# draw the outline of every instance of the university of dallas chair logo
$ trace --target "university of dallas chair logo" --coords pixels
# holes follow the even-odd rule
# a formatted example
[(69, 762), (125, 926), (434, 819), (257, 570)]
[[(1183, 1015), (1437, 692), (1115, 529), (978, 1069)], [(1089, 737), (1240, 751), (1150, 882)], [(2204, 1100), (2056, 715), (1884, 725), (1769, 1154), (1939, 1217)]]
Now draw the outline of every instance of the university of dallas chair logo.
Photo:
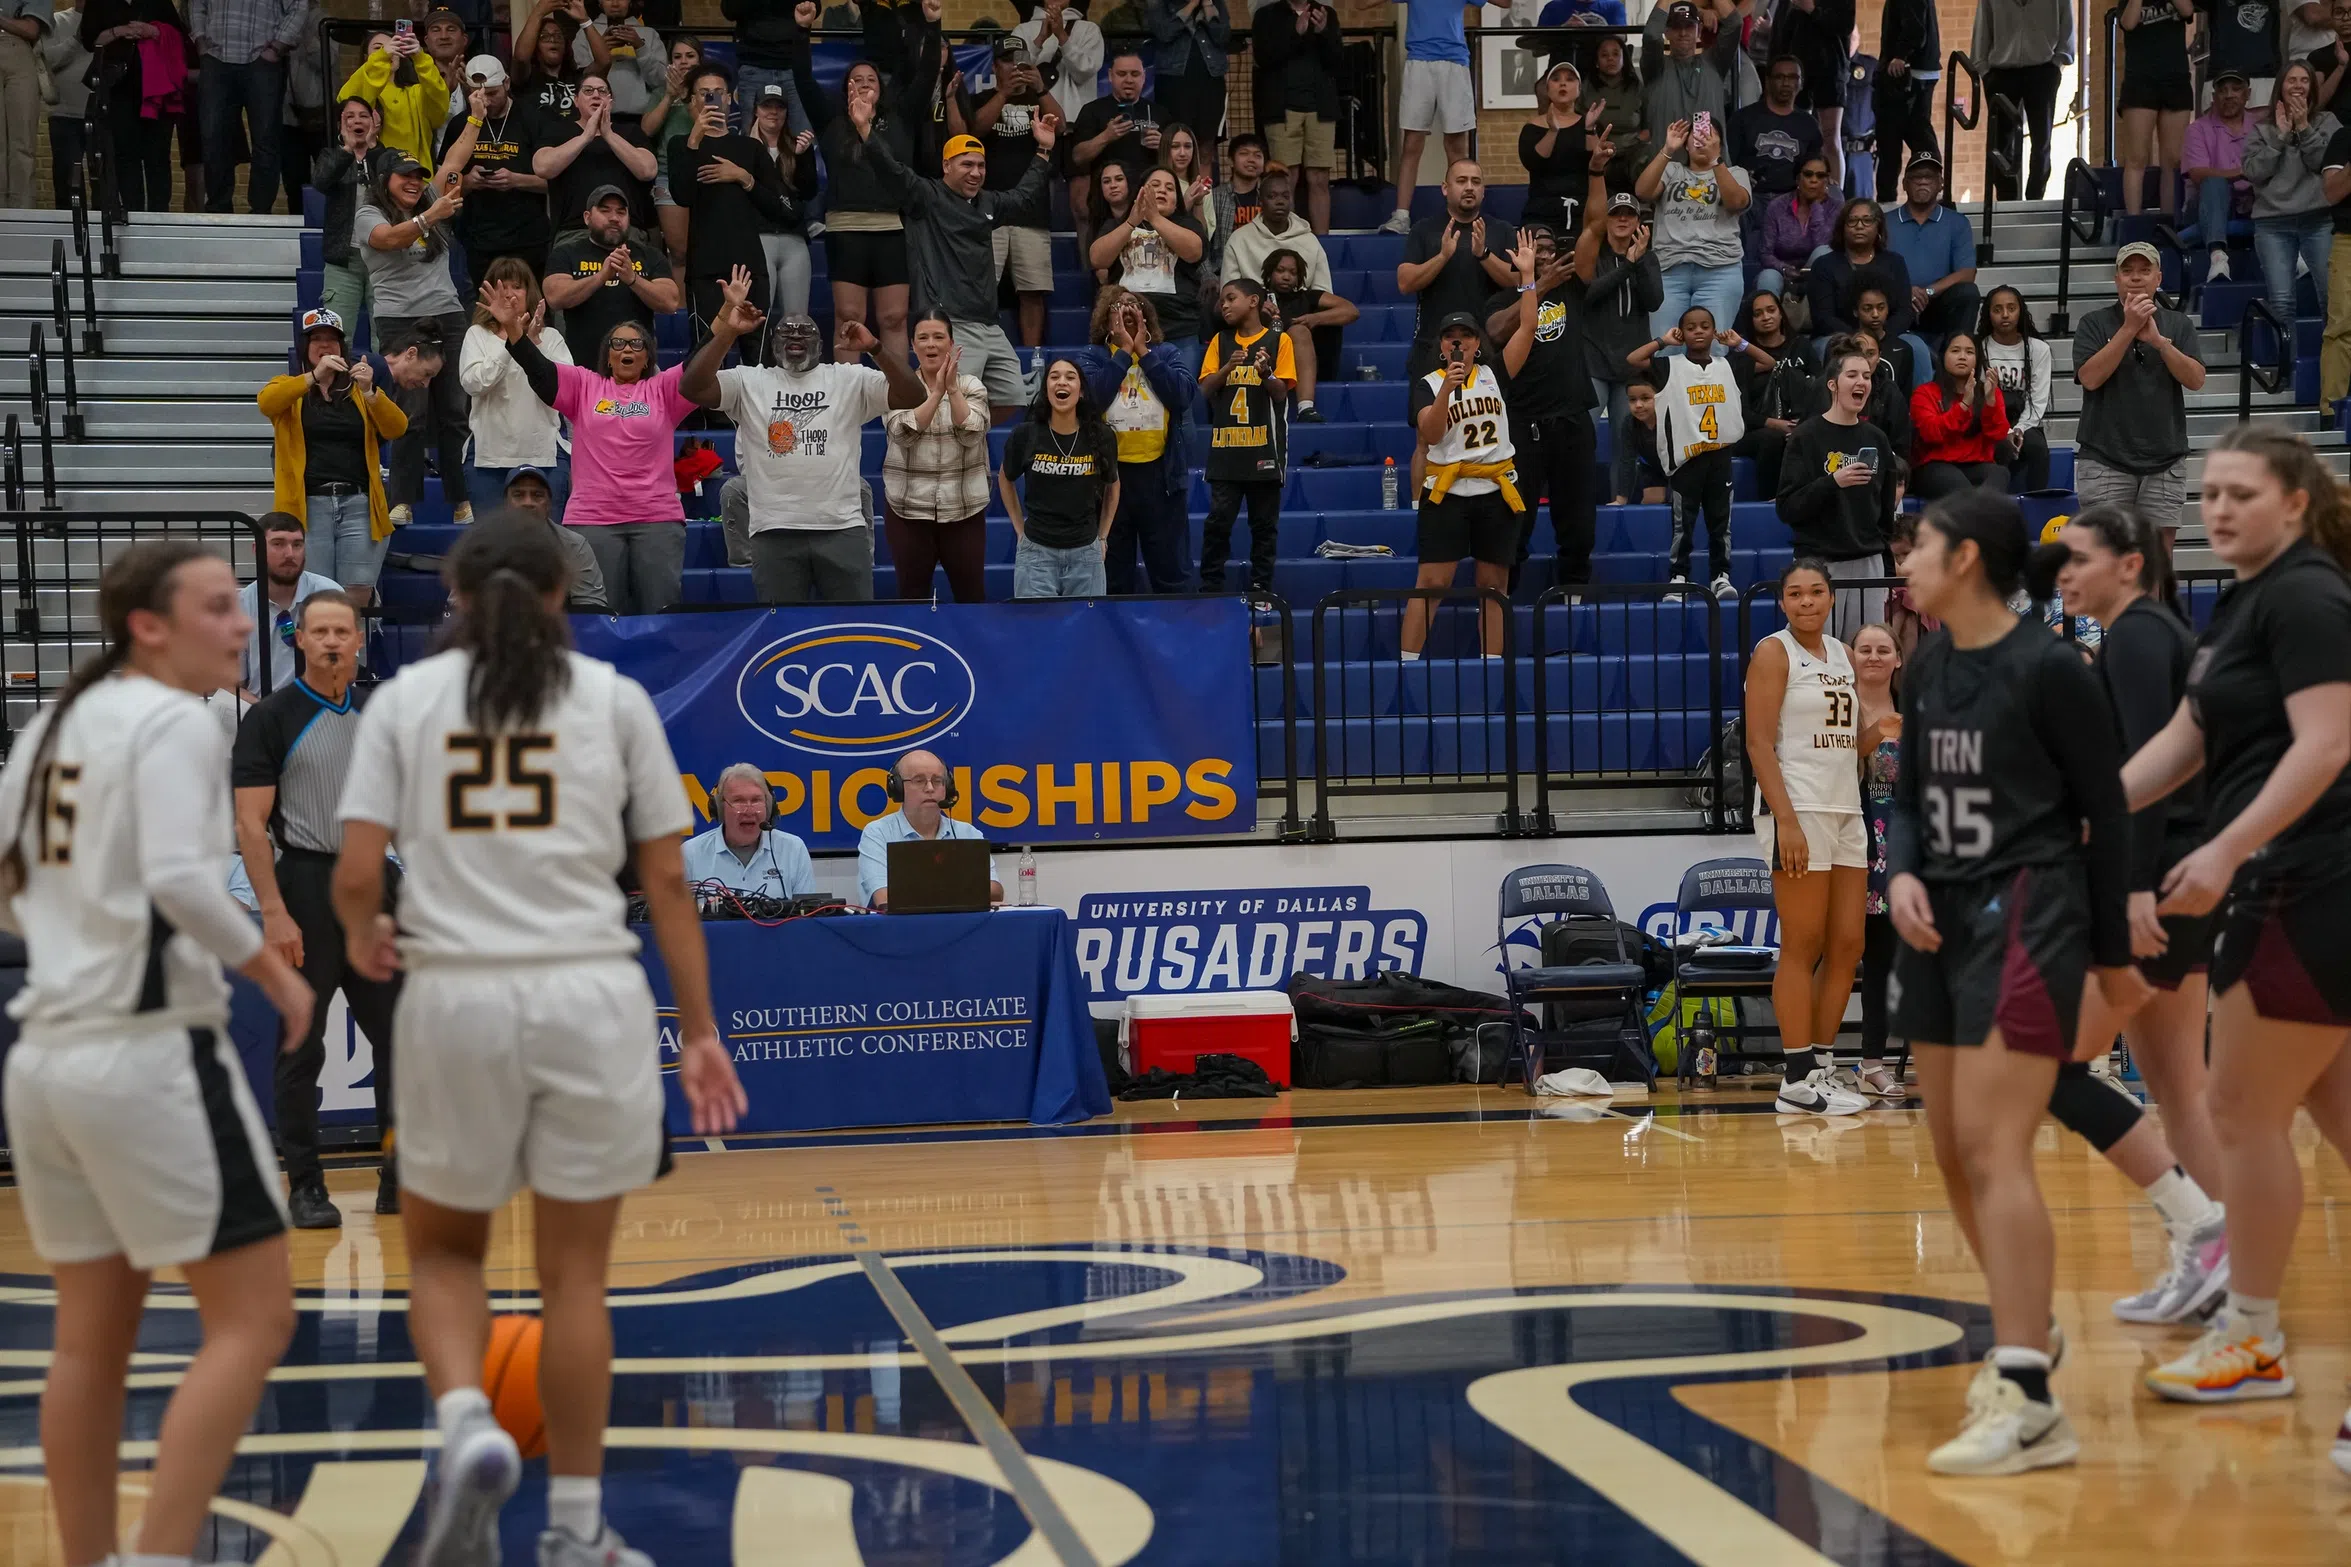
[(829, 757), (897, 756), (955, 728), (971, 711), (977, 699), (976, 676), (967, 661), (948, 643), (927, 633), (883, 624), (838, 623), (808, 629), (764, 646), (746, 660), (738, 680), (737, 701), (742, 717), (761, 733), (793, 750)]
[[(1991, 1337), (1982, 1308), (1920, 1298), (1678, 1286), (1347, 1296), (1338, 1266), (1280, 1252), (1080, 1245), (894, 1252), (888, 1262), (1032, 1460), (1042, 1485), (1102, 1563), (1339, 1563), (1368, 1559), (1491, 1563), (1889, 1560), (1936, 1565), (1950, 1558), (1817, 1476), (1675, 1400), (1676, 1386), (1944, 1365), (1980, 1354)], [(852, 1257), (725, 1269), (613, 1295), (617, 1356), (605, 1506), (616, 1528), (669, 1566), (932, 1561), (944, 1567), (1050, 1567), (1053, 1556)], [(348, 1291), (306, 1296), (296, 1342), (230, 1475), (201, 1555), (357, 1567), (408, 1560), (417, 1540), (432, 1416), (406, 1334), (405, 1299), (369, 1288), (367, 1260), (347, 1258)], [(0, 1485), (39, 1486), (37, 1400), (54, 1298), (39, 1278), (0, 1279), (0, 1396)], [(198, 1341), (186, 1294), (160, 1290), (150, 1305), (133, 1381), (126, 1490), (137, 1491), (163, 1405)], [(749, 1204), (738, 1219), (632, 1220), (689, 1249), (720, 1249), (829, 1231), (804, 1204)], [(505, 1523), (508, 1559), (526, 1561), (544, 1517), (544, 1467), (533, 1465)]]

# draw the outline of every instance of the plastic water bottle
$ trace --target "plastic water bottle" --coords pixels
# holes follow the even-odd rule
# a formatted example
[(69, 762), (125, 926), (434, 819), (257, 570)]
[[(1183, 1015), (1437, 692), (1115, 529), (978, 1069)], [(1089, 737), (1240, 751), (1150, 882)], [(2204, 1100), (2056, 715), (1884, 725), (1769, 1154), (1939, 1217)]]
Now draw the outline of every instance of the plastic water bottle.
[(1037, 863), (1032, 848), (1024, 847), (1019, 858), (1017, 873), (1017, 904), (1022, 907), (1031, 907), (1037, 904)]
[(1382, 473), (1382, 509), (1395, 510), (1399, 508), (1400, 493), (1398, 472), (1395, 460), (1392, 455), (1385, 458)]

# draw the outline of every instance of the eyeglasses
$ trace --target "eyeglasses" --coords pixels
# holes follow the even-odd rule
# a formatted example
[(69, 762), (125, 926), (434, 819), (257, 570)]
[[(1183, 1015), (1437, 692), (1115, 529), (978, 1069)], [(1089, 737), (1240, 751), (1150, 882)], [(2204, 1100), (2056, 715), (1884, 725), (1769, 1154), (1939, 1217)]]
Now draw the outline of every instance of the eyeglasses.
[(922, 774), (904, 775), (901, 779), (901, 786), (906, 789), (923, 788), (933, 788), (944, 790), (947, 785), (947, 779), (942, 775)]
[(1799, 170), (1798, 177), (1806, 179), (1827, 179), (1827, 170), (1823, 168), (1806, 168)]
[(611, 342), (610, 348), (613, 353), (642, 353), (647, 351), (648, 346), (643, 340), (631, 338), (632, 339), (616, 339)]

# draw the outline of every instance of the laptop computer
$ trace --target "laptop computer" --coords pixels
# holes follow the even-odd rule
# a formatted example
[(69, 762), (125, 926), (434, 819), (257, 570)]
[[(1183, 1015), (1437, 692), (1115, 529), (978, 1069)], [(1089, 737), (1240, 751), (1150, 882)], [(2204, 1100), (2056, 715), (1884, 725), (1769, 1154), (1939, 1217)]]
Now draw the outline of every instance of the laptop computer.
[(894, 914), (987, 912), (991, 907), (990, 845), (978, 839), (898, 840), (887, 845), (887, 913)]

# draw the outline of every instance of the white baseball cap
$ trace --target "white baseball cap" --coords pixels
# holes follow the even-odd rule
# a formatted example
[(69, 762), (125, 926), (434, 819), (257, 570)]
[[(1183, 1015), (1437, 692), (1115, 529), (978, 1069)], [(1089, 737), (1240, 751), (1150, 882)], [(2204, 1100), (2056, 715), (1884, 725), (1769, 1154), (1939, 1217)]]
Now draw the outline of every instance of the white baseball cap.
[(466, 80), (472, 85), (487, 87), (504, 86), (508, 80), (506, 68), (495, 55), (483, 54), (470, 58), (465, 67)]

